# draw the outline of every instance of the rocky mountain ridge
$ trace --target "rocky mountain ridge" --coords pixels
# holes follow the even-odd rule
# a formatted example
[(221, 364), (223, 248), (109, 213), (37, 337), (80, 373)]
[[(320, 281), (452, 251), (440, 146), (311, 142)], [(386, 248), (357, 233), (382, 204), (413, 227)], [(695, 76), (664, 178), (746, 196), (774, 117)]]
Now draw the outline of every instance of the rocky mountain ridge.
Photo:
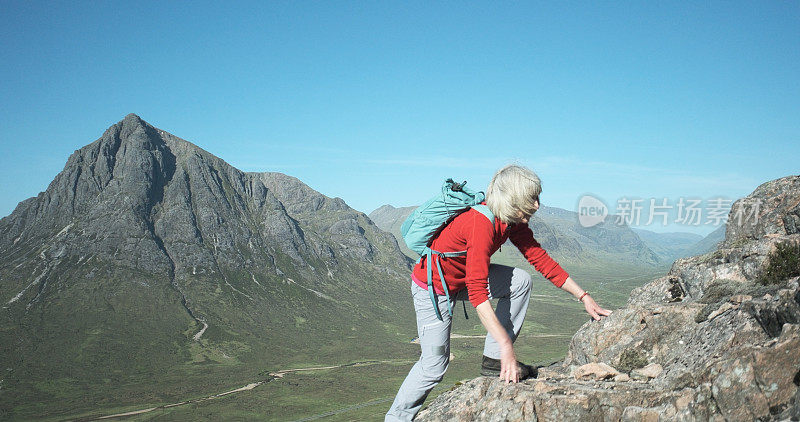
[[(598, 420), (797, 420), (800, 416), (800, 290), (797, 274), (800, 268), (793, 269), (794, 276), (769, 284), (756, 282), (781, 258), (775, 253), (779, 245), (800, 243), (800, 176), (791, 176), (761, 184), (751, 195), (735, 202), (729, 215), (725, 241), (716, 251), (704, 255), (676, 260), (667, 275), (633, 291), (626, 306), (599, 322), (587, 322), (573, 337), (565, 360), (540, 369), (537, 378), (508, 386), (493, 378), (480, 377), (443, 394), (420, 413), (418, 420)], [(762, 204), (752, 220), (736, 220), (747, 206), (755, 202)], [(788, 257), (792, 263), (800, 257)]]

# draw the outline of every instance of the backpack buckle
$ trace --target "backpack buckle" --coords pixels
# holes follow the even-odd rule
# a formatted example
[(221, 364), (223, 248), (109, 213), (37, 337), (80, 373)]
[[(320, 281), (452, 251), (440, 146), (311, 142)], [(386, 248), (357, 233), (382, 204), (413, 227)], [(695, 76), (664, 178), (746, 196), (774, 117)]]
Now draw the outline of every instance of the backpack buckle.
[(447, 182), (450, 183), (450, 189), (455, 192), (463, 191), (462, 190), (465, 185), (466, 185), (467, 181), (463, 181), (462, 183), (457, 183), (455, 182), (451, 179), (447, 179), (446, 183)]

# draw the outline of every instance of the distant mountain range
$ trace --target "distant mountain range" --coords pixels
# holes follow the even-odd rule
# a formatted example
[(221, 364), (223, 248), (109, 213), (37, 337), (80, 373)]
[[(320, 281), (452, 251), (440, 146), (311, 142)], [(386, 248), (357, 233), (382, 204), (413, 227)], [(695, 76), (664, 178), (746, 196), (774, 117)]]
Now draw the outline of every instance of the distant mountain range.
[[(724, 238), (725, 229), (722, 227), (706, 237), (690, 233), (660, 233), (632, 228), (625, 224), (616, 224), (616, 217), (612, 215), (607, 218), (605, 222), (589, 228), (580, 225), (576, 213), (561, 208), (541, 206), (529, 224), (536, 238), (554, 259), (567, 266), (591, 267), (613, 265), (615, 263), (646, 268), (668, 266), (677, 258), (702, 254), (716, 249), (717, 243)], [(401, 250), (414, 260), (418, 256), (406, 248), (400, 235), (400, 227), (407, 216), (414, 212), (415, 206), (398, 208), (388, 205), (383, 205), (368, 215), (378, 227), (395, 235), (401, 245)], [(501, 249), (496, 255), (496, 259), (519, 263), (521, 256)]]
[(199, 365), (237, 365), (253, 373), (288, 362), (340, 361), (345, 356), (364, 358), (383, 355), (386, 344), (394, 340), (398, 328), (390, 325), (407, 323), (412, 331), (414, 318), (407, 304), (409, 261), (399, 249), (395, 238), (377, 228), (367, 216), (350, 208), (342, 199), (325, 197), (293, 177), (278, 173), (245, 173), (195, 145), (152, 126), (132, 114), (105, 131), (101, 138), (74, 152), (44, 193), (21, 202), (12, 214), (0, 220), (0, 358), (3, 382), (0, 400), (10, 407), (29, 402), (59, 403), (44, 380), (64, 380), (60, 395), (88, 394), (107, 383), (176, 372)]

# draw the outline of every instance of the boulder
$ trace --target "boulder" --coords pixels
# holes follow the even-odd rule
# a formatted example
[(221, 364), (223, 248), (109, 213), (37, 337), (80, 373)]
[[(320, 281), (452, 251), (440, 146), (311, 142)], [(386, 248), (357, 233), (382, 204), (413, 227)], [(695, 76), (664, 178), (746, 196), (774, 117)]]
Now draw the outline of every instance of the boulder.
[(619, 372), (614, 368), (604, 363), (593, 362), (581, 366), (575, 369), (573, 375), (576, 380), (605, 380), (619, 375)]
[(663, 367), (657, 363), (653, 363), (648, 365), (643, 368), (635, 369), (632, 371), (630, 376), (634, 379), (647, 381), (652, 378), (655, 378), (660, 375), (663, 371)]

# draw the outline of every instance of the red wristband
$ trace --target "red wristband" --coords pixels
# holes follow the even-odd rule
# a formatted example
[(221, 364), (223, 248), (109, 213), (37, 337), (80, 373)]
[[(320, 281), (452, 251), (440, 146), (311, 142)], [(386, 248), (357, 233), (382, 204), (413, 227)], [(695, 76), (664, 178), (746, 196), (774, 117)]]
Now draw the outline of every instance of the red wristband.
[(582, 299), (589, 294), (585, 291), (579, 298), (579, 302), (580, 300), (582, 303)]

